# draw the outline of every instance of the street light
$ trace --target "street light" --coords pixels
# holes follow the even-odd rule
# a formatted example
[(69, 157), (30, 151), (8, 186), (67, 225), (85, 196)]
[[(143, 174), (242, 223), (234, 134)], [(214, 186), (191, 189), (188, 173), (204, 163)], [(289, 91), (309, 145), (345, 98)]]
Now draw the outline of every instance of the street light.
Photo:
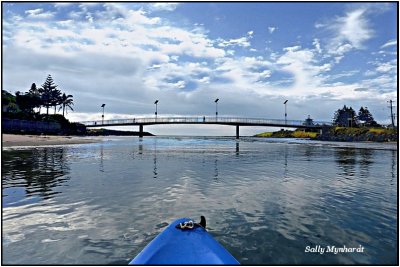
[(284, 100), (286, 101), (283, 103), (285, 106), (285, 124), (287, 124), (287, 104), (288, 100)]
[(157, 100), (153, 103), (156, 105), (156, 108), (155, 115), (157, 119), (157, 105), (159, 101), (160, 100)]
[(105, 104), (102, 104), (101, 106), (103, 109), (102, 120), (102, 124), (104, 124), (104, 110)]
[(216, 119), (218, 115), (218, 103), (219, 99), (218, 97), (215, 101), (216, 105)]

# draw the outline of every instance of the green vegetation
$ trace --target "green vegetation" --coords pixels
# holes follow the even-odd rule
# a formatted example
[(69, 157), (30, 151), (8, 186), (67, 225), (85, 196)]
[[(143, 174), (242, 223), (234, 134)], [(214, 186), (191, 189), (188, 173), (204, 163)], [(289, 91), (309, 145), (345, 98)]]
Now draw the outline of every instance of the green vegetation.
[[(54, 114), (56, 114), (57, 108), (59, 105), (59, 112), (62, 108), (64, 114), (67, 109), (74, 110), (72, 109), (73, 103), (73, 96), (61, 92), (55, 84), (50, 74), (42, 85), (39, 89), (34, 82), (28, 92), (15, 91), (15, 96), (4, 90), (2, 90), (2, 106), (3, 116), (7, 118), (14, 117), (17, 113), (23, 113), (18, 115), (26, 119), (30, 118), (32, 120), (41, 120), (49, 118), (49, 109), (54, 106)], [(46, 116), (41, 116), (41, 107), (46, 107)]]
[(361, 127), (357, 128), (341, 127), (335, 127), (330, 131), (336, 134), (358, 135), (365, 134), (373, 134), (377, 135), (382, 134), (396, 134), (397, 130), (396, 129), (388, 128), (375, 128)]
[[(31, 121), (56, 122), (61, 125), (61, 129), (60, 133), (83, 133), (82, 125), (71, 123), (64, 117), (68, 109), (73, 110), (73, 96), (62, 92), (54, 82), (52, 77), (49, 74), (41, 87), (37, 88), (36, 84), (32, 83), (31, 88), (26, 92), (16, 91), (14, 95), (2, 89), (2, 118), (6, 119)], [(42, 115), (41, 110), (42, 106), (46, 109), (46, 113)], [(49, 114), (49, 109), (54, 107), (54, 114)], [(21, 129), (25, 132), (28, 132), (34, 129)], [(59, 111), (62, 110), (62, 115), (57, 113), (57, 106)]]
[(317, 138), (318, 140), (335, 141), (343, 141), (347, 142), (356, 141), (368, 141), (379, 142), (398, 141), (398, 133), (397, 129), (389, 128), (381, 128), (373, 127), (375, 128), (365, 127), (332, 127)]
[(397, 128), (385, 128), (379, 125), (374, 119), (367, 107), (361, 107), (358, 113), (358, 115), (352, 107), (348, 107), (344, 104), (343, 108), (337, 110), (334, 115), (333, 122), (333, 127), (322, 127), (322, 133), (310, 131), (310, 129), (314, 124), (310, 116), (305, 121), (304, 126), (310, 126), (310, 128), (306, 130), (299, 130), (291, 131), (283, 130), (275, 132), (266, 132), (255, 135), (256, 137), (277, 138), (305, 138), (328, 141), (343, 141), (347, 142), (356, 141), (364, 141), (383, 142), (398, 141), (398, 132)]
[(346, 105), (341, 109), (339, 109), (335, 112), (333, 120), (333, 124), (337, 126), (348, 127), (378, 127), (380, 126), (374, 119), (367, 107), (361, 107), (358, 113), (358, 116), (357, 114), (352, 107), (346, 107)]
[(317, 132), (307, 132), (300, 130), (293, 131), (283, 130), (285, 131), (280, 130), (282, 131), (272, 132), (266, 132), (255, 135), (255, 137), (275, 138), (316, 138), (318, 134)]

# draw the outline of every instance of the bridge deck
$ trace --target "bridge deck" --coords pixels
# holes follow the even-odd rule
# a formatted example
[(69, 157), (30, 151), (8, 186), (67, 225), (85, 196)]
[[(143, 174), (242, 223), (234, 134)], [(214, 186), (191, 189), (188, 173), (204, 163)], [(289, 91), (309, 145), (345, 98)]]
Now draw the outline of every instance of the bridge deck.
[(145, 125), (170, 124), (217, 124), (221, 125), (244, 126), (271, 126), (280, 127), (303, 128), (320, 128), (324, 126), (330, 126), (331, 122), (314, 121), (312, 125), (306, 125), (305, 120), (284, 120), (274, 119), (252, 118), (228, 117), (212, 117), (209, 116), (205, 117), (154, 117), (150, 118), (146, 117), (133, 118), (129, 119), (124, 119), (89, 121), (79, 122), (88, 127), (112, 126)]

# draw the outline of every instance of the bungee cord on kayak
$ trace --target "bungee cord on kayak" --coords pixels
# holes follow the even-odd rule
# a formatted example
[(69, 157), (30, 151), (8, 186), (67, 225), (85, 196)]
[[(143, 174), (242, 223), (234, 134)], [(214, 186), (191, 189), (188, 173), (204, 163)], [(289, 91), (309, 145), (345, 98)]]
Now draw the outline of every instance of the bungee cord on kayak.
[(176, 224), (176, 228), (183, 230), (188, 229), (192, 229), (196, 227), (201, 227), (205, 229), (206, 227), (206, 220), (204, 216), (201, 216), (201, 218), (200, 223), (196, 223), (191, 220), (179, 223), (177, 226)]

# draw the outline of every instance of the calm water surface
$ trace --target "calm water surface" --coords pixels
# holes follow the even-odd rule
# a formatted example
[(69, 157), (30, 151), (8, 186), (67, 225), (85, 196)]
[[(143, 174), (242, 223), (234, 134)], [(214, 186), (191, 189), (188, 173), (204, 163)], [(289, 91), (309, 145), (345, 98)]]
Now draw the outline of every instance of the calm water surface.
[[(126, 264), (175, 218), (190, 217), (198, 220), (200, 215), (207, 216), (209, 232), (243, 264), (397, 264), (397, 145), (379, 144), (348, 144), (315, 142), (243, 138), (239, 142), (226, 138), (205, 138), (149, 137), (143, 138), (110, 138), (99, 144), (13, 149), (2, 150), (2, 258), (3, 264)], [(306, 246), (364, 247), (364, 253), (305, 253)]]

